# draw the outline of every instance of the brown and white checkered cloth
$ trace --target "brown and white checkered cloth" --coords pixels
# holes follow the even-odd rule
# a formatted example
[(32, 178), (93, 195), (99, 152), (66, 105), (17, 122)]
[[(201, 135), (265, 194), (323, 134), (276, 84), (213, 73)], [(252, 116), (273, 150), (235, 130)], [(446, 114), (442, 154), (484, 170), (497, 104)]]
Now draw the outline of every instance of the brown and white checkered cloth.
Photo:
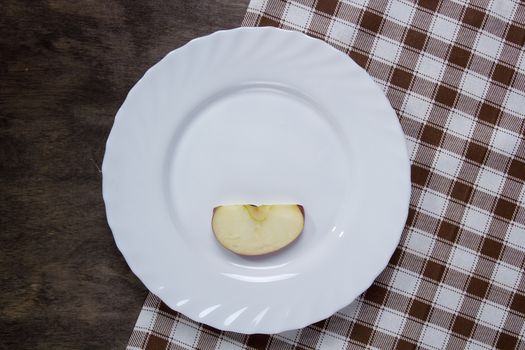
[(396, 111), (405, 134), (412, 166), (412, 193), (409, 215), (400, 243), (388, 266), (369, 290), (350, 305), (329, 318), (303, 329), (272, 335), (244, 335), (220, 331), (198, 323), (170, 310), (153, 295), (148, 296), (131, 337), (128, 349), (229, 349), (252, 348), (287, 349), (297, 348), (348, 349), (358, 348), (403, 349), (423, 348), (434, 349), (525, 349), (525, 99), (525, 3), (505, 0), (483, 0), (467, 3), (456, 0), (422, 0), (416, 4), (406, 0), (251, 0), (243, 26), (273, 26), (297, 30), (326, 41), (347, 54), (367, 71), (381, 87)]

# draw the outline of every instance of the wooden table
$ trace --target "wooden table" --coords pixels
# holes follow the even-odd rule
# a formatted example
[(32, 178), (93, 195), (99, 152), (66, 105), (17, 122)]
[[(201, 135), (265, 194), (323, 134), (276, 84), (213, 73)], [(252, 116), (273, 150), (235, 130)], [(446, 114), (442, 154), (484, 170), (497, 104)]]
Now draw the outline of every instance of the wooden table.
[(117, 248), (107, 225), (101, 191), (101, 167), (105, 144), (116, 112), (129, 90), (148, 68), (170, 51), (197, 37), (220, 29), (238, 27), (241, 23), (249, 0), (189, 0), (110, 1), (102, 0), (76, 1), (64, 0), (32, 1), (0, 0), (0, 344), (0, 349), (122, 349), (126, 345), (147, 290), (131, 272)]

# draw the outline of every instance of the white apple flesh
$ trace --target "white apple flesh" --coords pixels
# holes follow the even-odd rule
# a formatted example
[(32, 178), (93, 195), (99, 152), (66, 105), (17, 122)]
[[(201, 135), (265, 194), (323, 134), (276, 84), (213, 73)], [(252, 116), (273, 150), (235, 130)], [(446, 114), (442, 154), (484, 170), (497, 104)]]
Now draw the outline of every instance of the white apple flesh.
[(294, 204), (288, 205), (263, 205), (259, 206), (249, 205), (228, 205), (216, 207), (213, 212), (212, 223), (212, 228), (217, 240), (227, 249), (241, 255), (254, 256), (271, 253), (283, 248), (299, 237), (304, 227), (304, 211), (302, 206)]

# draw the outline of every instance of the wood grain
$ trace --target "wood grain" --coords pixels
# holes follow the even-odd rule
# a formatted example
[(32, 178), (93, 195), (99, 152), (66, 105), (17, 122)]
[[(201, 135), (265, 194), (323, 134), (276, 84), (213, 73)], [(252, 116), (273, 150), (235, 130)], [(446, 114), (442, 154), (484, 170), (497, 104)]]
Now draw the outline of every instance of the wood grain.
[(1, 0), (0, 21), (0, 349), (123, 349), (126, 344), (146, 294), (145, 288), (130, 271), (115, 245), (106, 221), (102, 198), (100, 169), (105, 143), (116, 112), (131, 87), (149, 67), (173, 49), (196, 37), (221, 29), (240, 26), (248, 0), (189, 1), (185, 0), (159, 1), (88, 0), (79, 2), (66, 0), (30, 1)]

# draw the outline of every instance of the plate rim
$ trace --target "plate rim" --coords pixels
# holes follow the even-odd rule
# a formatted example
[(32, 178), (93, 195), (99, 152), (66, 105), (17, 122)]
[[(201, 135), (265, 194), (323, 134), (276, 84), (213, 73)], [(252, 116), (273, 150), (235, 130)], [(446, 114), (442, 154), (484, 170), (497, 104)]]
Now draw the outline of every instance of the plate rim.
[[(146, 280), (146, 276), (139, 272), (134, 268), (129, 255), (127, 254), (122, 241), (123, 236), (115, 234), (114, 222), (112, 222), (110, 211), (108, 203), (111, 196), (108, 192), (108, 186), (107, 177), (104, 175), (108, 159), (107, 154), (111, 146), (113, 130), (117, 122), (117, 119), (122, 108), (132, 96), (134, 89), (142, 80), (146, 78), (151, 70), (158, 65), (175, 52), (180, 50), (193, 43), (208, 39), (216, 35), (220, 35), (225, 33), (238, 32), (266, 31), (285, 32), (297, 34), (308, 40), (312, 40), (328, 49), (329, 48), (353, 62), (360, 69), (366, 73), (369, 79), (372, 79), (367, 72), (352, 61), (350, 57), (323, 41), (292, 30), (287, 30), (271, 27), (242, 27), (232, 29), (220, 30), (204, 36), (193, 39), (184, 45), (171, 51), (167, 54), (159, 61), (149, 68), (130, 90), (118, 110), (110, 133), (107, 140), (102, 167), (102, 193), (104, 201), (107, 220), (117, 246), (132, 271), (146, 287), (149, 291), (159, 296), (161, 300), (174, 310), (182, 313), (196, 322), (209, 324), (214, 327), (224, 330), (248, 334), (257, 333), (277, 333), (288, 330), (301, 328), (307, 326), (313, 322), (309, 320), (290, 322), (293, 325), (274, 329), (269, 332), (262, 332), (258, 330), (251, 332), (246, 332), (234, 322), (233, 327), (208, 323), (206, 319), (202, 320), (193, 317), (163, 296), (162, 293), (155, 293), (148, 286)], [(331, 308), (325, 307), (325, 313), (318, 313), (317, 321), (329, 317), (353, 301), (361, 294), (368, 289), (379, 275), (387, 266), (389, 259), (387, 259), (382, 268), (375, 274), (370, 274), (370, 278), (366, 286), (346, 302), (342, 305), (338, 304), (334, 305)], [(411, 192), (410, 171), (410, 162), (406, 148), (406, 167), (405, 172), (408, 176), (407, 188), (405, 189), (406, 199), (405, 213), (402, 221), (405, 222), (408, 215), (409, 207), (409, 200)], [(404, 225), (399, 228), (396, 241), (398, 242), (402, 234)], [(398, 121), (397, 127), (406, 145), (404, 134)], [(393, 245), (389, 255), (391, 257), (398, 245)], [(387, 99), (388, 105), (396, 116), (397, 115)], [(377, 85), (377, 91), (386, 98)]]

